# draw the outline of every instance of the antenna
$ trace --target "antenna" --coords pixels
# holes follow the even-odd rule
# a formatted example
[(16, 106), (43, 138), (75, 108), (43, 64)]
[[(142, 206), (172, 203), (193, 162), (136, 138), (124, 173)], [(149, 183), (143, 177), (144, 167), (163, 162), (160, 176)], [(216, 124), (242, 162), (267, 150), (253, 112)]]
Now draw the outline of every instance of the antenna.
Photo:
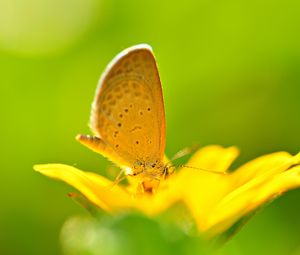
[(220, 175), (226, 175), (229, 174), (225, 171), (221, 171), (223, 172), (219, 171), (211, 170), (197, 167), (184, 165), (180, 165), (176, 166), (177, 165), (171, 165), (173, 166), (169, 166), (169, 168), (174, 167), (182, 167), (194, 169), (199, 170), (206, 172), (207, 172)]
[(195, 151), (199, 148), (199, 145), (195, 144), (197, 145), (190, 146), (192, 147), (187, 147), (177, 152), (171, 159), (167, 164), (168, 169), (169, 168), (173, 168), (182, 167), (194, 169), (203, 171), (215, 174), (223, 175), (227, 175), (227, 174), (224, 170), (223, 172), (219, 171), (211, 170), (197, 167), (184, 165), (171, 165), (169, 164), (176, 160), (185, 156)]

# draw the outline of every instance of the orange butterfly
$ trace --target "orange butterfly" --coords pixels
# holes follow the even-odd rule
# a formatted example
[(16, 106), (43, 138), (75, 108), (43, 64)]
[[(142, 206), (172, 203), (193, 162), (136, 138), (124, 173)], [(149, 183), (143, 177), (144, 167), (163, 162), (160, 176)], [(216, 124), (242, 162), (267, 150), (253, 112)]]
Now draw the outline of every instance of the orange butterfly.
[(161, 83), (155, 58), (149, 45), (141, 44), (126, 49), (116, 56), (111, 62), (101, 76), (92, 107), (90, 122), (90, 126), (95, 136), (83, 135), (78, 135), (77, 138), (82, 144), (106, 157), (121, 167), (127, 176), (137, 176), (139, 184), (145, 191), (152, 191), (154, 181), (158, 182), (169, 174), (169, 167), (164, 161), (164, 156), (166, 137), (166, 130), (164, 106)]

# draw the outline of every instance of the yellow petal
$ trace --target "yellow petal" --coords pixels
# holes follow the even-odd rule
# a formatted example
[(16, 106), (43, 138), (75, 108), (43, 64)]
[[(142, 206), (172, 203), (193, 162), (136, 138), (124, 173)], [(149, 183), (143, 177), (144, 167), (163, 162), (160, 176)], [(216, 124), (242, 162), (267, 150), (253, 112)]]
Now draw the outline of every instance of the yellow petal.
[(291, 165), (296, 164), (300, 161), (300, 154), (293, 156), (286, 152), (277, 152), (257, 158), (245, 164), (239, 168), (233, 173), (232, 180), (235, 187), (242, 185), (252, 179), (259, 176), (263, 176), (267, 177), (280, 172), (286, 169)]
[(210, 145), (212, 146), (207, 146), (198, 150), (191, 158), (187, 164), (187, 166), (191, 166), (204, 169), (204, 170), (224, 172), (228, 169), (234, 160), (235, 160), (239, 153), (238, 149), (236, 147), (232, 147), (224, 148), (220, 146), (214, 145)]
[(115, 185), (107, 179), (94, 173), (84, 172), (74, 167), (62, 164), (45, 164), (41, 165), (35, 165), (34, 168), (37, 171), (49, 177), (61, 180), (67, 183), (75, 188), (79, 191), (89, 200), (96, 205), (105, 210), (110, 211), (114, 211), (119, 209), (123, 207), (129, 207), (131, 204), (131, 198), (129, 194), (123, 189), (119, 186)]
[(248, 190), (252, 189), (265, 182), (270, 180), (277, 174), (287, 170), (293, 165), (299, 163), (299, 155), (294, 156), (294, 157), (286, 153), (275, 153), (273, 154), (267, 155), (254, 160), (246, 164), (239, 169), (237, 171), (230, 175), (231, 188), (232, 192), (230, 192), (226, 197), (227, 201), (228, 200)]
[(200, 231), (204, 231), (206, 228), (208, 219), (213, 209), (218, 203), (226, 193), (229, 187), (229, 183), (227, 180), (227, 176), (216, 175), (212, 174), (201, 174), (195, 170), (193, 171), (190, 169), (185, 171), (185, 174), (189, 172), (189, 176), (182, 180), (182, 184), (186, 186), (182, 188), (182, 192), (183, 200), (187, 206), (190, 210), (195, 220)]
[[(227, 175), (218, 174), (200, 170), (203, 169), (221, 173), (226, 171), (234, 160), (238, 155), (238, 149), (235, 147), (224, 148), (220, 146), (212, 145), (203, 148), (196, 152), (187, 164), (188, 165), (179, 171), (177, 178), (178, 193), (180, 192), (183, 200), (190, 210), (194, 217), (200, 231), (205, 230), (207, 220), (210, 215), (211, 211), (228, 191), (230, 187), (230, 184)], [(190, 166), (201, 169), (195, 169), (187, 168)]]
[(300, 186), (300, 166), (296, 166), (291, 169), (274, 175), (274, 176), (267, 178), (257, 178), (256, 182), (247, 183), (239, 189), (235, 190), (227, 195), (219, 204), (212, 213), (207, 225), (207, 229), (211, 228), (209, 232), (214, 235), (223, 231), (230, 227), (235, 222), (240, 218), (244, 216), (251, 211), (259, 207), (264, 203), (285, 191)]

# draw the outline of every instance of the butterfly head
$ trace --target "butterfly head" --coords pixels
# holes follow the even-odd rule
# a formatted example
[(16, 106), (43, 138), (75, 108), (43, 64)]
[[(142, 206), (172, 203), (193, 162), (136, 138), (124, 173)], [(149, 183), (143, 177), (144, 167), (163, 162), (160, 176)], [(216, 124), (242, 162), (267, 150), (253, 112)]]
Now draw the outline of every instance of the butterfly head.
[[(149, 186), (150, 183), (155, 183), (155, 187), (156, 185), (157, 187), (161, 180), (164, 180), (169, 174), (169, 166), (164, 163), (158, 160), (152, 161), (145, 161), (139, 160), (132, 166), (131, 171), (127, 171), (127, 175), (138, 179), (138, 182), (144, 186), (146, 185)], [(149, 191), (150, 187), (145, 188), (145, 191)], [(151, 189), (153, 188), (152, 186)]]

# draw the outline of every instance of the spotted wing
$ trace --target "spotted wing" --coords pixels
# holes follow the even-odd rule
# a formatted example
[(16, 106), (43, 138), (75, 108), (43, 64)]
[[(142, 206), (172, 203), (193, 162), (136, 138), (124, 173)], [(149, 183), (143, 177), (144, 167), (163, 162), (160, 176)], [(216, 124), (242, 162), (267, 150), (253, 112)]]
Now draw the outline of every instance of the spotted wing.
[(158, 160), (162, 161), (165, 148), (165, 116), (161, 84), (155, 58), (149, 45), (138, 45), (127, 49), (120, 53), (109, 65), (100, 80), (96, 93), (92, 108), (90, 123), (91, 128), (97, 137), (102, 140), (106, 147), (107, 157), (120, 164), (130, 166), (137, 161), (142, 161), (146, 162)]

